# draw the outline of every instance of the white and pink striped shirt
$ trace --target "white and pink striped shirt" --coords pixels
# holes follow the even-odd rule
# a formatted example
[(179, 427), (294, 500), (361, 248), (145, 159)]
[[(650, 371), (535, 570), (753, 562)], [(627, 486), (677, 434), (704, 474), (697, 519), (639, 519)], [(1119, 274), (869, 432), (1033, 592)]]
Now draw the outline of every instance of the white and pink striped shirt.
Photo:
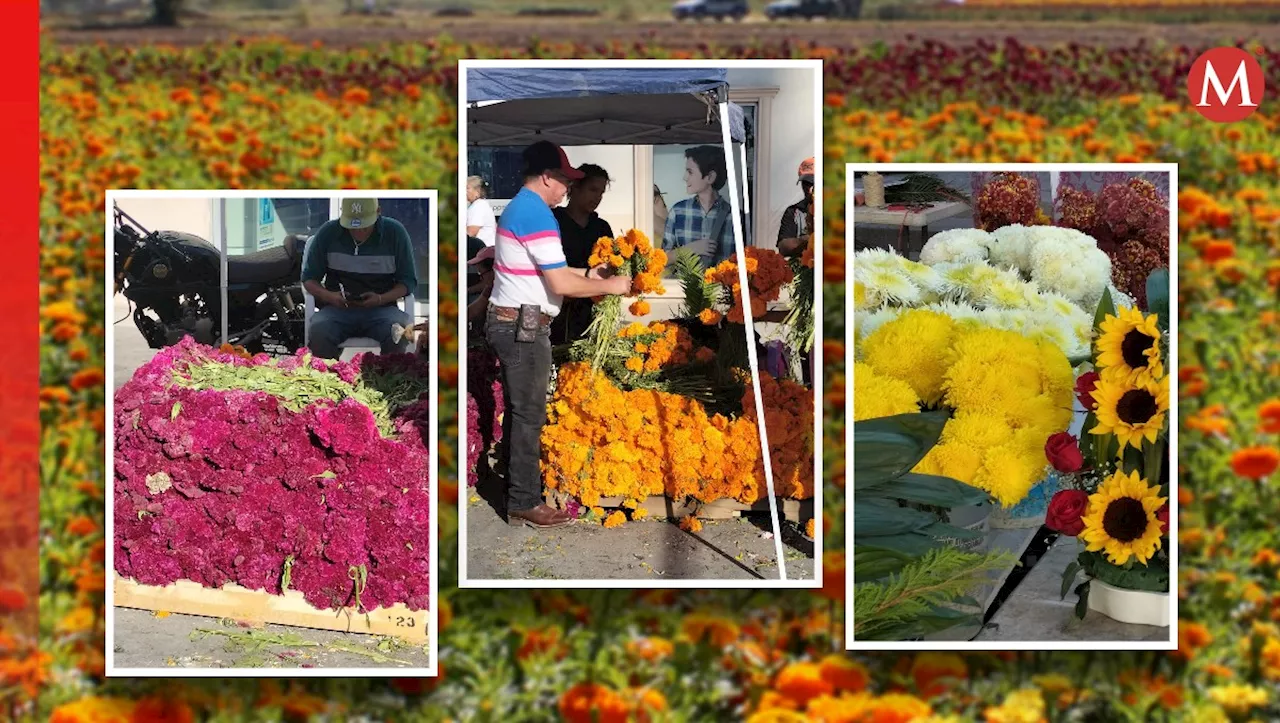
[(531, 190), (524, 187), (504, 209), (497, 225), (495, 252), (495, 279), (490, 301), (495, 305), (515, 308), (525, 304), (539, 304), (545, 314), (555, 317), (559, 312), (564, 297), (550, 291), (541, 274), (548, 270), (568, 266), (563, 251), (558, 223), (545, 201)]

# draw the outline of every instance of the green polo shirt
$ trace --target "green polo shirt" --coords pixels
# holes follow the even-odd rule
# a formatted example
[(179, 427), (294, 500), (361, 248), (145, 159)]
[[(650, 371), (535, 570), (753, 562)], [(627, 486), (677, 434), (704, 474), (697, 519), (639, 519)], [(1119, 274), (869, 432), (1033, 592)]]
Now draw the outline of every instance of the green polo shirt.
[(320, 227), (311, 243), (314, 247), (307, 250), (302, 279), (322, 282), (325, 288), (334, 291), (344, 288), (349, 295), (356, 296), (366, 292), (386, 294), (398, 283), (403, 283), (411, 294), (417, 287), (416, 269), (411, 239), (404, 225), (394, 219), (383, 216), (379, 218), (370, 237), (358, 246), (348, 229), (343, 228), (337, 220), (330, 220)]

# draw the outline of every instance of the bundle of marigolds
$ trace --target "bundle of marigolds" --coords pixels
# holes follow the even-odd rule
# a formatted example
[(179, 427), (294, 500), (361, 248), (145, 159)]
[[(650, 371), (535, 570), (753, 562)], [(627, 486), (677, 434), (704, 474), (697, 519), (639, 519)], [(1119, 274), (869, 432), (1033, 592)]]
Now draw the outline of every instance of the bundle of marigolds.
[[(814, 482), (814, 398), (812, 390), (790, 379), (776, 379), (761, 369), (760, 384), (775, 492), (779, 496), (806, 500), (813, 496)], [(742, 397), (743, 416), (752, 421), (756, 420), (753, 390), (748, 387)]]
[[(794, 274), (790, 264), (777, 251), (746, 246), (748, 284), (751, 301), (753, 319), (761, 316), (765, 313), (768, 303), (778, 299), (783, 288), (792, 282)], [(738, 267), (735, 260), (729, 259), (705, 271), (705, 281), (719, 285), (725, 291), (721, 304), (729, 309), (726, 314), (714, 309), (703, 310), (699, 318), (709, 326), (718, 323), (722, 316), (732, 323), (741, 324), (745, 322), (742, 303)]]
[(594, 374), (586, 363), (572, 363), (561, 366), (556, 392), (548, 407), (549, 419), (542, 436), (542, 471), (547, 488), (571, 495), (588, 507), (596, 505), (602, 497), (621, 497), (625, 508), (633, 510), (633, 519), (644, 514), (637, 506), (649, 495), (667, 495), (676, 500), (691, 498), (706, 503), (727, 497), (750, 505), (759, 497), (764, 477), (756, 424), (744, 417), (732, 419), (720, 414), (709, 416), (701, 403), (685, 396), (654, 390), (621, 391), (605, 374)]
[(959, 321), (937, 312), (917, 308), (904, 313), (867, 336), (859, 349), (861, 357), (855, 364), (855, 421), (945, 407), (954, 411), (938, 442), (913, 471), (948, 477), (985, 490), (1006, 508), (1016, 505), (1046, 475), (1045, 442), (1052, 435), (1066, 429), (1072, 417), (1071, 400), (1074, 378), (1070, 362), (1056, 345), (1006, 330), (989, 328), (972, 321)]
[(715, 352), (705, 347), (696, 348), (693, 339), (685, 329), (674, 323), (654, 322), (648, 325), (633, 323), (622, 329), (618, 334), (623, 350), (626, 354), (625, 369), (638, 375), (652, 375), (664, 369), (688, 365), (692, 363), (706, 364), (713, 360)]
[(197, 345), (189, 338), (161, 352), (116, 393), (115, 434), (115, 572), (147, 585), (165, 585), (184, 578), (215, 589), (229, 583), (274, 594), (295, 588), (317, 609), (354, 607), (360, 612), (402, 603), (415, 610), (429, 605), (428, 449), (429, 371), (419, 355), (363, 355), (348, 363), (329, 363), (304, 353), (276, 361), (264, 354), (249, 359)]
[[(594, 246), (588, 261), (591, 268), (605, 266), (614, 273), (629, 276), (631, 280), (630, 296), (641, 297), (645, 294), (665, 293), (660, 278), (667, 261), (666, 253), (661, 248), (654, 248), (647, 236), (639, 230), (633, 229), (618, 238), (600, 237)], [(599, 369), (603, 363), (606, 352), (613, 340), (621, 319), (621, 297), (615, 294), (597, 298), (592, 310), (593, 317), (586, 334), (593, 369)], [(638, 297), (629, 308), (633, 315), (642, 316), (649, 312), (649, 303)]]

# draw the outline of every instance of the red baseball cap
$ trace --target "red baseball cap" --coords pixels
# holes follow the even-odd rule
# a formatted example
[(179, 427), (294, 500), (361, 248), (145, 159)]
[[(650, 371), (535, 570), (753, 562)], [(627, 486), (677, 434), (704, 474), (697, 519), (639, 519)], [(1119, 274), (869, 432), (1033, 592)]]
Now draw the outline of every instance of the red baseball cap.
[(570, 180), (578, 180), (585, 177), (585, 173), (573, 167), (563, 149), (550, 141), (539, 141), (527, 147), (523, 153), (527, 175), (539, 174), (548, 170), (558, 171)]

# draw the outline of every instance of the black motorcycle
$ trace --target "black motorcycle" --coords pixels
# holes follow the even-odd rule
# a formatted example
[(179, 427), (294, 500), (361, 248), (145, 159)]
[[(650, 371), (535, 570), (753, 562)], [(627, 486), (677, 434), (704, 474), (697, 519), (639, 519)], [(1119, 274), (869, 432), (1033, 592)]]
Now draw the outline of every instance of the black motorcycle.
[(305, 333), (304, 297), (300, 277), (307, 235), (287, 235), (282, 246), (227, 259), (228, 307), (228, 336), (221, 339), (220, 250), (203, 238), (178, 231), (149, 231), (117, 206), (114, 210), (114, 264), (117, 294), (122, 292), (135, 306), (132, 312), (134, 322), (152, 350), (175, 344), (189, 334), (199, 343), (216, 347), (224, 343), (241, 346), (251, 353), (291, 354), (304, 345)]

